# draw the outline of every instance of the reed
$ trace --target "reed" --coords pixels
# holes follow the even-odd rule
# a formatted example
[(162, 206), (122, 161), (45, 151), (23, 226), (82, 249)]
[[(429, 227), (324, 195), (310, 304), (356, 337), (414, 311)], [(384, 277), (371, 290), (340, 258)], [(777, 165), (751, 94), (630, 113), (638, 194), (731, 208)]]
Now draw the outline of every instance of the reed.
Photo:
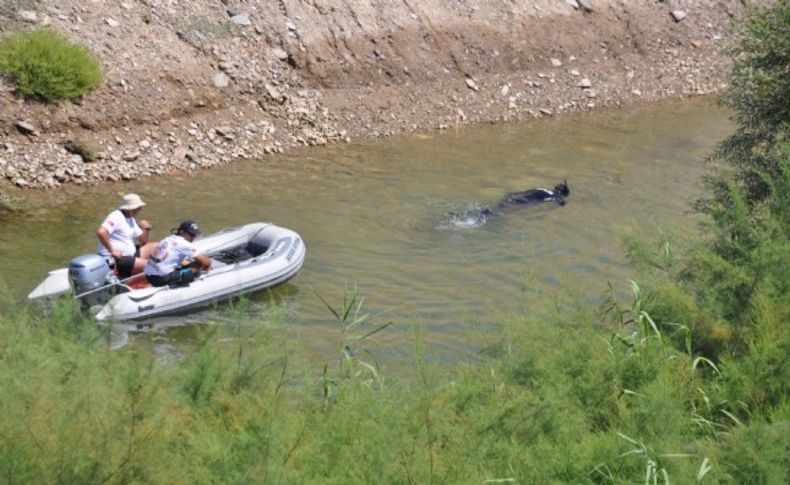
[[(450, 368), (430, 363), (419, 326), (414, 327), (412, 369), (396, 376), (384, 376), (382, 367), (358, 365), (349, 349), (364, 349), (377, 335), (356, 291), (345, 293), (342, 304), (328, 307), (327, 325), (336, 325), (340, 345), (337, 363), (326, 364), (328, 376), (320, 374), (324, 365), (304, 359), (280, 327), (284, 314), (279, 308), (261, 309), (235, 303), (221, 312), (217, 324), (207, 325), (195, 349), (175, 362), (164, 362), (143, 348), (108, 349), (107, 330), (85, 318), (73, 304), (60, 302), (46, 312), (17, 306), (0, 317), (0, 410), (5, 418), (0, 424), (0, 473), (14, 481), (149, 482), (273, 481), (339, 483), (398, 482), (402, 483), (623, 482), (740, 482), (746, 477), (780, 477), (786, 446), (787, 391), (777, 379), (756, 406), (749, 371), (777, 369), (776, 363), (738, 359), (715, 362), (717, 370), (697, 360), (686, 330), (650, 316), (650, 294), (634, 283), (630, 302), (612, 302), (623, 314), (607, 313), (613, 320), (602, 323), (597, 309), (560, 301), (543, 307), (532, 305), (530, 315), (512, 315), (498, 322), (505, 341)], [(752, 359), (777, 357), (782, 347), (776, 327), (766, 326), (764, 338), (753, 340)], [(727, 404), (746, 398), (747, 413)], [(766, 323), (779, 316), (769, 312), (764, 316)], [(678, 332), (676, 347), (668, 329)]]

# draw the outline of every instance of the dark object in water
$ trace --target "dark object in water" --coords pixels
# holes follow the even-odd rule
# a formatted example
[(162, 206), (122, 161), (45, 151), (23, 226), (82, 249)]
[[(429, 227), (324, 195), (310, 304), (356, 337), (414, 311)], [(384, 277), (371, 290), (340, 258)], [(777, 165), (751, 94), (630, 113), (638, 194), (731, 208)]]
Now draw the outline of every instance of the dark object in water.
[(565, 205), (565, 199), (569, 194), (569, 189), (566, 179), (562, 183), (555, 185), (554, 189), (536, 188), (506, 194), (494, 209), (488, 208), (481, 211), (478, 216), (483, 223), (487, 218), (500, 213), (506, 212), (514, 208), (522, 206), (550, 202), (560, 206)]

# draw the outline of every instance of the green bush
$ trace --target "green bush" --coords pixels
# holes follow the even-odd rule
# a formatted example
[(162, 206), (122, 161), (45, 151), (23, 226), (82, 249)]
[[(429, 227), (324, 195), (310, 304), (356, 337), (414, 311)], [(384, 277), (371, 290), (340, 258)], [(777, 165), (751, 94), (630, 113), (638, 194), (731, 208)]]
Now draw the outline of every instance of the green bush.
[(65, 36), (48, 28), (31, 31), (14, 33), (0, 42), (0, 71), (14, 82), (19, 93), (29, 97), (38, 98), (51, 102), (80, 96), (101, 83), (103, 75), (99, 64), (87, 48), (70, 42)]
[[(771, 188), (764, 180), (764, 176), (777, 177), (780, 171), (779, 161), (782, 157), (781, 146), (790, 139), (790, 76), (786, 73), (790, 62), (790, 6), (787, 2), (775, 2), (771, 8), (755, 8), (747, 18), (738, 26), (739, 42), (731, 54), (734, 62), (731, 78), (732, 86), (722, 99), (723, 105), (736, 111), (736, 132), (721, 143), (713, 157), (726, 162), (735, 170), (735, 179), (744, 192), (745, 201), (749, 207), (763, 200), (770, 194)], [(713, 205), (730, 206), (728, 183), (723, 177), (713, 176), (709, 181), (714, 193)]]
[(80, 155), (85, 162), (93, 162), (97, 160), (99, 156), (99, 150), (94, 142), (85, 139), (77, 138), (78, 139), (69, 140), (64, 143), (64, 148), (69, 152), (75, 154)]

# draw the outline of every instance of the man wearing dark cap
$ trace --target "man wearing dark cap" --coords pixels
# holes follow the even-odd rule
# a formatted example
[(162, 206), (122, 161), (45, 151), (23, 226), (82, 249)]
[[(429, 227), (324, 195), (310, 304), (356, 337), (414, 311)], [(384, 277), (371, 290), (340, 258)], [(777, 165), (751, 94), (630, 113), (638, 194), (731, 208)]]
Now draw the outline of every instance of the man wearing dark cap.
[(173, 286), (190, 284), (201, 270), (209, 271), (212, 262), (207, 256), (199, 254), (193, 242), (199, 233), (198, 224), (192, 220), (184, 220), (178, 228), (171, 230), (172, 234), (161, 241), (148, 259), (144, 272), (148, 281), (154, 286)]

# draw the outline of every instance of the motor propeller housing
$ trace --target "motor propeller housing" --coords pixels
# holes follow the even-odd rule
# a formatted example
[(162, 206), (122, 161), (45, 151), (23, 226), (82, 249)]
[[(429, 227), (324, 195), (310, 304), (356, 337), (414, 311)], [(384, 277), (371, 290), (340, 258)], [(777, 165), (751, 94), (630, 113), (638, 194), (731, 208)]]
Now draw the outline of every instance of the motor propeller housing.
[(111, 269), (105, 257), (95, 254), (85, 254), (72, 259), (69, 264), (69, 277), (77, 295), (84, 295), (81, 299), (86, 305), (90, 306), (102, 303), (106, 296), (104, 291), (94, 291), (101, 287), (105, 286), (109, 283), (108, 278), (112, 276)]

